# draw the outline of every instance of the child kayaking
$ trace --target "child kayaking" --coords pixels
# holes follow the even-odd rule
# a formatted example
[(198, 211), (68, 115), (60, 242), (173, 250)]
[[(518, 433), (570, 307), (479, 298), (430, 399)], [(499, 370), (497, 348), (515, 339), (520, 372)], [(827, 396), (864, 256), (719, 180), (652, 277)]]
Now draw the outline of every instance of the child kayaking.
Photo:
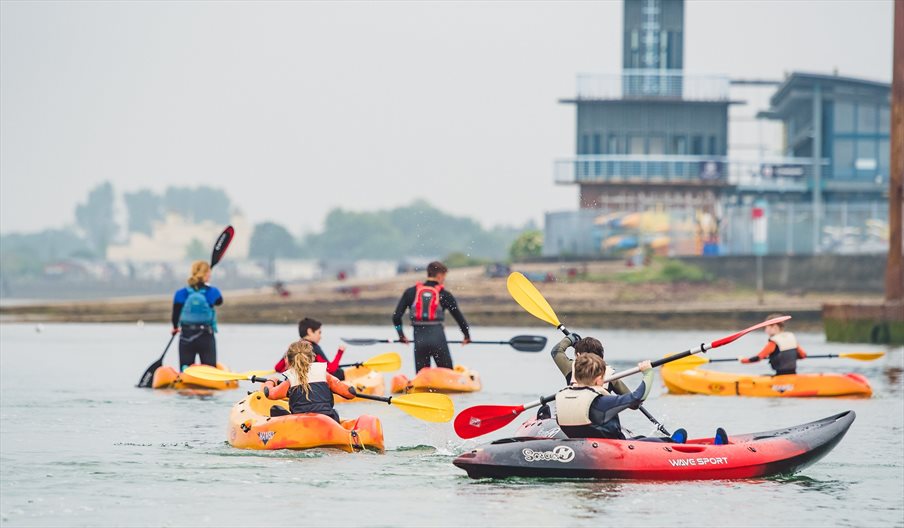
[[(744, 364), (758, 362), (764, 359), (768, 359), (771, 367), (775, 370), (775, 375), (796, 374), (796, 360), (806, 358), (806, 353), (800, 345), (793, 333), (784, 330), (784, 322), (765, 326), (764, 331), (768, 337), (768, 342), (758, 354), (751, 357), (738, 356), (738, 361)], [(785, 314), (770, 314), (765, 320), (781, 317)]]
[[(319, 344), (322, 338), (322, 322), (306, 317), (299, 321), (298, 327), (299, 335), (301, 339), (310, 343), (312, 347), (316, 362), (325, 363), (327, 372), (337, 378), (341, 381), (345, 379), (344, 369), (338, 367), (345, 350), (345, 345), (340, 345), (334, 358), (332, 361), (326, 356)], [(273, 368), (278, 372), (284, 372), (287, 367), (285, 355)]]
[[(284, 373), (284, 379), (272, 379), (265, 382), (263, 392), (268, 399), (275, 400), (288, 397), (290, 414), (311, 413), (324, 414), (339, 422), (339, 417), (334, 408), (333, 393), (337, 394), (347, 399), (355, 398), (354, 389), (347, 386), (327, 372), (327, 366), (325, 362), (315, 360), (312, 343), (306, 340), (299, 340), (290, 345), (285, 357), (287, 368)], [(286, 414), (282, 407), (274, 406), (271, 409), (271, 416), (277, 416)]]
[[(593, 438), (626, 439), (617, 414), (628, 408), (636, 409), (648, 396), (652, 386), (653, 372), (650, 361), (638, 362), (638, 367), (645, 377), (633, 392), (620, 395), (611, 394), (602, 387), (607, 366), (604, 360), (596, 354), (584, 353), (576, 356), (574, 363), (574, 382), (556, 395), (557, 421), (563, 433), (572, 438)], [(683, 429), (672, 438), (658, 437), (637, 437), (632, 439), (643, 441), (649, 441), (683, 443), (686, 438), (686, 433)], [(714, 444), (727, 444), (727, 434), (719, 427)]]

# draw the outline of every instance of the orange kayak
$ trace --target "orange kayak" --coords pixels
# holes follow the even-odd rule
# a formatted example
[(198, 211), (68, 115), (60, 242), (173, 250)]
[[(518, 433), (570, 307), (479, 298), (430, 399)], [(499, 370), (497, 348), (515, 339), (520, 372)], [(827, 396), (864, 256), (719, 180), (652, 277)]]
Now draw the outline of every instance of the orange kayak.
[(782, 397), (802, 397), (871, 396), (872, 390), (867, 379), (861, 375), (852, 373), (843, 374), (831, 373), (798, 374), (773, 376), (765, 375), (750, 375), (721, 372), (694, 368), (690, 369), (670, 368), (666, 365), (662, 370), (662, 378), (669, 392), (676, 394), (699, 394), (723, 396)]
[(445, 393), (468, 392), (475, 392), (480, 390), (482, 386), (478, 372), (459, 365), (452, 369), (437, 367), (428, 367), (420, 370), (414, 378), (409, 380), (406, 376), (400, 374), (393, 377), (391, 388), (393, 393), (440, 392)]
[[(168, 366), (161, 366), (156, 370), (152, 379), (152, 388), (157, 389), (197, 389), (228, 390), (238, 388), (238, 381), (233, 380), (225, 381), (213, 381), (192, 376), (185, 373), (181, 373), (172, 367)], [(224, 371), (229, 369), (218, 363), (216, 367)]]
[[(354, 386), (358, 393), (371, 395), (382, 396), (385, 394), (385, 383), (383, 375), (366, 367), (350, 367), (345, 369), (345, 380), (342, 382), (350, 386)], [(334, 403), (341, 403), (350, 402), (373, 401), (356, 398), (349, 400), (334, 394)]]
[(237, 448), (261, 450), (326, 448), (338, 449), (350, 452), (365, 450), (383, 452), (384, 448), (382, 427), (379, 418), (367, 415), (363, 415), (356, 419), (337, 422), (325, 415), (310, 413), (270, 417), (270, 408), (275, 405), (288, 409), (288, 403), (283, 400), (270, 400), (260, 392), (255, 392), (233, 406), (230, 416), (227, 436), (229, 444)]

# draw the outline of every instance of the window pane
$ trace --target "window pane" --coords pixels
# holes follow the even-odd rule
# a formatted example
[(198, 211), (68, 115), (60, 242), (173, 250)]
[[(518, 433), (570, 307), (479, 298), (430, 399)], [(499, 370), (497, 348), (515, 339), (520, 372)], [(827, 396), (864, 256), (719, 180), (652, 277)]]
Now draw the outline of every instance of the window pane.
[(887, 177), (889, 174), (890, 161), (889, 140), (880, 140), (879, 145), (878, 162), (879, 172)]
[(850, 176), (852, 172), (854, 163), (854, 143), (852, 140), (843, 139), (834, 141), (834, 174), (836, 177), (841, 176)]
[(709, 139), (708, 150), (708, 154), (712, 155), (716, 155), (717, 153), (717, 144), (716, 137), (714, 136), (710, 136)]
[(691, 155), (703, 155), (703, 139), (701, 135), (696, 135), (692, 137), (691, 146)]
[(620, 154), (622, 153), (619, 148), (619, 144), (618, 137), (614, 135), (610, 135), (608, 138), (608, 142), (607, 153), (611, 155), (614, 154)]
[(602, 145), (601, 134), (595, 133), (597, 134), (593, 134), (593, 142), (592, 149), (593, 147), (592, 154), (602, 154)]
[(841, 133), (849, 133), (854, 131), (854, 117), (853, 104), (844, 102), (836, 102), (834, 111), (835, 131)]
[(679, 155), (687, 155), (687, 140), (685, 136), (672, 136), (672, 154)]
[(873, 134), (877, 132), (878, 125), (877, 106), (870, 104), (860, 104), (858, 107), (858, 119), (857, 132)]
[(644, 137), (640, 136), (631, 136), (629, 139), (629, 154), (635, 155), (640, 154), (645, 154), (645, 144)]
[(889, 133), (890, 127), (890, 107), (886, 105), (880, 105), (879, 110), (879, 133)]
[(665, 154), (665, 138), (662, 136), (651, 136), (649, 140), (649, 154), (654, 155), (660, 155)]

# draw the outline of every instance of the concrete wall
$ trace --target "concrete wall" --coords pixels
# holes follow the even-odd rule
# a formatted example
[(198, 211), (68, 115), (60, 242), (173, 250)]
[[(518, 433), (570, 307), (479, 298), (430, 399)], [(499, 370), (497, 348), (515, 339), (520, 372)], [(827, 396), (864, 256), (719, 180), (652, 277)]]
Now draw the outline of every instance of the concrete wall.
[[(763, 257), (764, 273), (764, 286), (767, 290), (836, 292), (868, 292), (879, 293), (884, 292), (884, 277), (886, 258), (884, 254), (866, 255), (770, 256)], [(680, 257), (679, 260), (699, 266), (716, 277), (728, 279), (745, 286), (756, 287), (756, 258), (752, 256), (725, 256), (721, 257)]]

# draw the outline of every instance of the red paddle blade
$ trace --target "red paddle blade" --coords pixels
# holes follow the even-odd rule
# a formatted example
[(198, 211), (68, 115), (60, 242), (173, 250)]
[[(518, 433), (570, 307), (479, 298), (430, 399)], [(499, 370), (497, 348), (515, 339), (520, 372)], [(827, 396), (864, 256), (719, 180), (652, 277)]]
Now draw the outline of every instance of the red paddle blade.
[(214, 246), (211, 257), (211, 267), (215, 266), (221, 259), (225, 253), (234, 235), (234, 228), (231, 226), (227, 226), (217, 239)]
[(467, 439), (483, 435), (498, 430), (513, 421), (524, 409), (524, 405), (512, 406), (490, 405), (479, 405), (464, 410), (456, 416), (453, 427), (460, 438)]
[(738, 332), (730, 336), (719, 339), (711, 343), (711, 348), (716, 348), (732, 342), (744, 335), (752, 331), (762, 328), (766, 326), (783, 322), (791, 318), (791, 315), (786, 315), (765, 321)]

